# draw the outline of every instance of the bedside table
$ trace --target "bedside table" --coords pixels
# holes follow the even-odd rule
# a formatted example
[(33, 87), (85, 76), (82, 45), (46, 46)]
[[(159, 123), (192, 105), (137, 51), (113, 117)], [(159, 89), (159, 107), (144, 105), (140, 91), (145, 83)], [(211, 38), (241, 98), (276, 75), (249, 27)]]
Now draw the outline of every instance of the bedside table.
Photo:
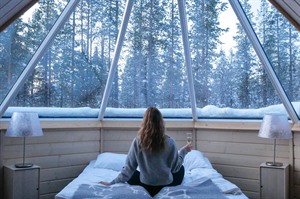
[(40, 167), (36, 165), (31, 166), (33, 167), (25, 168), (17, 168), (13, 165), (8, 165), (10, 166), (4, 166), (4, 198), (7, 199), (38, 199), (39, 197), (39, 191), (40, 171)]
[(267, 163), (262, 163), (260, 166), (260, 198), (263, 199), (288, 199), (289, 185), (289, 165), (287, 164), (282, 164), (284, 165), (279, 167), (269, 166), (265, 164)]

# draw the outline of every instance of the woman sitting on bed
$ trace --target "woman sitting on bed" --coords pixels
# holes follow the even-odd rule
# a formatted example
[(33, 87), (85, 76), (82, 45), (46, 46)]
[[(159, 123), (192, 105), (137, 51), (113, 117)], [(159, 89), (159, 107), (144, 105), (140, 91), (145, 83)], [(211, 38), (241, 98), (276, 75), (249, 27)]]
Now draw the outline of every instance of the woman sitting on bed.
[[(101, 181), (100, 183), (104, 185), (111, 185), (117, 183), (122, 183), (126, 182), (131, 185), (139, 185), (144, 187), (150, 194), (152, 196), (156, 195), (164, 186), (175, 186), (181, 184), (184, 176), (184, 168), (182, 164), (185, 156), (192, 148), (191, 144), (186, 145), (178, 151), (174, 139), (166, 135), (165, 134), (165, 130), (163, 118), (161, 113), (156, 107), (149, 107), (145, 112), (142, 124), (137, 136), (133, 141), (127, 156), (126, 162), (120, 174), (111, 182), (105, 182)], [(139, 165), (140, 172), (136, 170)]]

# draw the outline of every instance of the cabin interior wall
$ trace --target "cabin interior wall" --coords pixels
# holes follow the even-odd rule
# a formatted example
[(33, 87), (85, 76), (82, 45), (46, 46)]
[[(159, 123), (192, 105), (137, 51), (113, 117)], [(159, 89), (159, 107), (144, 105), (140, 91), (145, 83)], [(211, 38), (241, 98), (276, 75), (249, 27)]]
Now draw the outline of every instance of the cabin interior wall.
[[(42, 199), (54, 198), (55, 194), (57, 193), (78, 175), (91, 160), (95, 159), (99, 153), (104, 152), (127, 153), (132, 140), (136, 135), (138, 128), (134, 126), (131, 128), (123, 128), (119, 127), (113, 128), (83, 128), (51, 129), (43, 128), (45, 136), (27, 139), (26, 152), (26, 160), (41, 166), (40, 197)], [(267, 139), (262, 139), (257, 136), (257, 130), (202, 129), (169, 127), (167, 133), (175, 139), (179, 148), (186, 144), (186, 132), (193, 132), (193, 138), (194, 148), (201, 151), (208, 157), (215, 169), (219, 171), (225, 178), (238, 185), (248, 197), (254, 199), (259, 198), (259, 166), (262, 162), (271, 160), (273, 153), (273, 142)], [(293, 199), (300, 199), (300, 136), (299, 132), (294, 132), (294, 137), (293, 141), (279, 140), (277, 150), (277, 160), (291, 165), (290, 175), (291, 179), (290, 193), (293, 193)], [(0, 182), (3, 182), (3, 165), (13, 164), (22, 160), (22, 141), (17, 138), (9, 138), (4, 136), (5, 130), (1, 131), (0, 163), (1, 169)]]

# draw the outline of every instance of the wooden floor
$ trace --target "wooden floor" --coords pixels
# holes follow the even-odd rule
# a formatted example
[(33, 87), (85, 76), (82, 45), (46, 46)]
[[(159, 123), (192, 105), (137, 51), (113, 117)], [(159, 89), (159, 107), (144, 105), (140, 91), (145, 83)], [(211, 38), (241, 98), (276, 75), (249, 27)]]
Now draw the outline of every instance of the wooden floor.
[[(44, 134), (42, 137), (34, 137), (26, 139), (26, 160), (40, 166), (41, 168), (40, 199), (50, 199), (79, 174), (90, 161), (96, 158), (99, 153), (106, 152), (127, 153), (133, 138), (135, 137), (141, 121), (98, 123), (100, 122), (68, 122), (54, 123), (52, 121), (42, 123)], [(206, 123), (196, 124), (189, 122), (166, 122), (167, 129), (167, 133), (177, 141), (178, 148), (186, 144), (186, 132), (193, 132), (194, 148), (201, 151), (209, 158), (215, 169), (219, 171), (225, 178), (238, 185), (249, 198), (259, 199), (259, 165), (263, 162), (272, 160), (273, 152), (273, 141), (258, 137), (258, 133), (259, 123), (251, 123), (247, 124), (243, 123)], [(294, 140), (279, 140), (277, 143), (277, 160), (286, 163), (290, 164), (290, 190), (291, 198), (300, 199), (300, 134), (294, 130)], [(22, 139), (18, 138), (9, 138), (4, 136), (6, 126), (8, 125), (4, 122), (0, 123), (1, 131), (0, 166), (14, 164), (22, 161)]]

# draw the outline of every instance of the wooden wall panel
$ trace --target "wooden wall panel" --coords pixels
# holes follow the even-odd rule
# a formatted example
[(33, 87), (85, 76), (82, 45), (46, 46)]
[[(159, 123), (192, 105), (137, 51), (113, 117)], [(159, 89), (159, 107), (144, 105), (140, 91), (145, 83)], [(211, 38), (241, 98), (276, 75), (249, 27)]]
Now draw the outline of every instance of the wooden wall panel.
[[(103, 152), (108, 152), (122, 153), (126, 154), (127, 153), (129, 149), (133, 139), (137, 136), (137, 133), (138, 129), (133, 129), (127, 130), (127, 129), (123, 131), (115, 129), (106, 129), (102, 131), (103, 135)], [(186, 133), (189, 132), (193, 132), (190, 130), (179, 130), (181, 131), (175, 130), (170, 130), (166, 133), (176, 140), (178, 148), (183, 147), (186, 143)]]
[(299, 185), (295, 185), (294, 197), (295, 199), (299, 199), (300, 197), (300, 186)]
[(3, 141), (4, 135), (4, 131), (0, 130), (0, 198), (3, 198), (4, 197), (3, 194), (4, 193), (3, 188), (3, 180), (4, 182), (3, 175), (4, 177), (3, 170), (3, 160), (2, 156), (4, 155), (3, 152), (4, 146)]
[(102, 141), (103, 145), (102, 152), (111, 152), (118, 153), (127, 154), (128, 151), (130, 147), (132, 141), (137, 134), (137, 130), (139, 129), (128, 129), (121, 131), (123, 130), (115, 129), (104, 129), (102, 132), (102, 136), (103, 140)]
[(259, 191), (256, 191), (259, 189), (259, 185), (260, 185), (258, 181), (256, 180), (251, 180), (242, 178), (238, 178), (228, 177), (224, 176), (224, 178), (235, 184), (239, 186), (239, 188), (243, 190), (244, 191), (251, 192), (255, 195), (259, 195)]
[[(27, 160), (41, 166), (41, 199), (50, 199), (79, 174), (91, 160), (95, 159), (101, 150), (126, 154), (134, 137), (137, 135), (138, 125), (136, 125), (131, 128), (109, 128), (97, 129), (93, 128), (55, 129), (44, 129), (44, 136), (35, 138), (27, 138), (26, 159)], [(273, 142), (267, 139), (259, 138), (256, 130), (245, 130), (197, 129), (176, 129), (169, 126), (167, 133), (176, 140), (178, 149), (186, 144), (186, 133), (189, 132), (193, 133), (195, 149), (202, 151), (208, 158), (211, 162), (214, 168), (222, 174), (225, 178), (238, 185), (250, 199), (259, 199), (259, 165), (263, 162), (272, 160), (273, 152)], [(295, 196), (294, 199), (300, 199), (297, 194), (300, 194), (300, 136), (299, 132), (294, 132), (294, 143), (284, 140), (279, 140), (277, 149), (278, 161), (285, 162), (294, 162), (291, 172), (295, 185), (292, 190)], [(1, 164), (14, 164), (22, 160), (22, 139), (17, 139), (4, 137), (4, 131), (1, 132)], [(289, 160), (292, 156), (293, 161)]]
[[(227, 179), (236, 184), (251, 198), (259, 198), (259, 168), (260, 164), (266, 161), (273, 161), (273, 141), (268, 139), (261, 138), (257, 136), (258, 132), (246, 130), (245, 131), (239, 130), (224, 130), (202, 129), (197, 131), (197, 149), (203, 152), (211, 162), (215, 169), (216, 169)], [(287, 163), (291, 162), (290, 161), (289, 157), (290, 151), (289, 141), (285, 140), (278, 140), (277, 145), (277, 156), (276, 160)]]
[[(78, 176), (90, 161), (96, 158), (99, 153), (100, 145), (100, 130), (90, 129), (81, 129), (79, 130), (73, 129), (67, 130), (44, 130), (44, 136), (27, 138), (26, 141), (26, 162), (31, 162), (40, 166), (41, 167), (40, 190), (41, 198), (51, 198), (76, 177)], [(2, 136), (3, 140), (2, 145), (2, 163), (5, 165), (10, 165), (18, 162), (22, 162), (22, 155), (23, 145), (22, 138), (11, 138)]]
[(293, 177), (293, 183), (295, 184), (293, 192), (294, 192), (295, 199), (300, 199), (300, 132), (294, 132), (294, 140), (293, 138), (294, 144), (294, 155), (293, 153), (294, 159), (294, 166), (292, 169), (292, 175), (289, 176)]
[[(274, 152), (273, 148), (274, 150), (273, 144), (268, 144), (246, 143), (234, 143), (230, 142), (210, 141), (211, 142), (203, 141), (197, 141), (198, 146), (210, 152), (221, 153), (239, 154), (248, 155), (252, 155), (269, 157), (273, 157)], [(277, 145), (276, 148), (276, 156), (280, 158), (288, 158), (289, 150), (289, 148), (288, 141), (286, 145)]]
[(244, 178), (248, 179), (255, 180), (259, 179), (259, 170), (255, 168), (244, 167), (227, 165), (222, 165), (214, 164), (213, 167), (223, 175), (223, 176), (235, 178)]

